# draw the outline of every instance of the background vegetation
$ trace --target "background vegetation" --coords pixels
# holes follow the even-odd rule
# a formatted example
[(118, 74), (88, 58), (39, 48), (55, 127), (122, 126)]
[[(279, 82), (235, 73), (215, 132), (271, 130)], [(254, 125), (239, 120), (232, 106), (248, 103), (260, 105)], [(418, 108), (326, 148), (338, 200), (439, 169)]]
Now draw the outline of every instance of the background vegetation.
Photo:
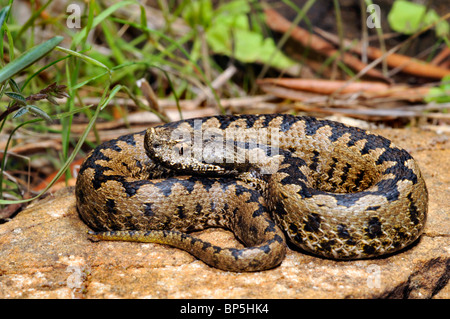
[[(386, 47), (385, 39), (395, 32), (400, 44), (397, 49), (408, 48), (411, 39), (416, 39), (425, 34), (435, 39), (435, 45), (419, 58), (429, 63), (449, 46), (448, 14), (399, 0), (389, 13), (387, 28), (371, 29), (361, 23), (361, 38), (370, 36), (382, 51), (377, 63), (359, 71), (351, 68), (342, 57), (351, 51), (345, 30), (345, 22), (339, 1), (330, 2), (335, 23), (334, 34), (336, 53), (322, 56), (322, 60), (313, 60), (320, 50), (303, 45), (300, 52), (292, 52), (292, 40), (296, 25), (301, 22), (308, 32), (318, 33), (307, 14), (324, 3), (320, 1), (272, 1), (268, 3), (248, 0), (214, 1), (210, 0), (106, 1), (25, 1), (1, 1), (0, 22), (0, 141), (1, 145), (0, 204), (7, 208), (0, 219), (9, 217), (25, 202), (42, 194), (62, 176), (70, 182), (73, 171), (67, 169), (74, 159), (102, 141), (98, 123), (120, 122), (121, 127), (130, 128), (129, 114), (141, 110), (149, 111), (157, 116), (152, 123), (169, 121), (175, 112), (181, 116), (195, 109), (202, 115), (211, 107), (214, 113), (252, 112), (252, 97), (274, 95), (278, 98), (256, 111), (267, 112), (277, 111), (323, 115), (318, 107), (338, 107), (327, 97), (321, 105), (301, 99), (268, 90), (269, 86), (261, 80), (270, 76), (352, 81), (357, 82), (365, 78), (367, 70), (379, 68), (381, 82), (409, 84), (412, 75), (400, 79), (388, 72), (386, 52), (393, 46)], [(414, 76), (414, 84), (427, 90), (419, 100), (411, 101), (404, 97), (393, 99), (403, 107), (413, 101), (415, 115), (392, 116), (392, 104), (373, 116), (364, 106), (362, 113), (354, 112), (355, 117), (379, 123), (410, 125), (423, 118), (422, 124), (447, 125), (449, 77)], [(269, 7), (289, 10), (293, 23), (285, 33), (267, 26), (267, 15), (264, 10)], [(361, 22), (370, 17), (372, 1), (359, 1)], [(49, 167), (57, 171), (42, 187), (41, 180), (49, 175)], [(349, 96), (343, 96), (341, 102), (352, 104)], [(370, 101), (360, 102), (354, 109)]]

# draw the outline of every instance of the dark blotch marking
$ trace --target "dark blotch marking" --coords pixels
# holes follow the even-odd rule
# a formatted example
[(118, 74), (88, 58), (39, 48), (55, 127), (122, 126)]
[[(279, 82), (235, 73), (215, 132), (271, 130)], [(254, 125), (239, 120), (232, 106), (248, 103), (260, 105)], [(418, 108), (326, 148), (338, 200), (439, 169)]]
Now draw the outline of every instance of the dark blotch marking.
[(408, 236), (403, 232), (401, 227), (395, 227), (396, 235), (397, 237), (403, 240), (408, 238)]
[(306, 184), (304, 182), (308, 180), (307, 178), (300, 169), (301, 167), (306, 166), (306, 162), (304, 160), (294, 156), (291, 156), (291, 152), (285, 152), (280, 154), (284, 156), (283, 164), (289, 164), (278, 171), (282, 173), (286, 173), (286, 176), (279, 182), (285, 185), (289, 185), (293, 184), (303, 186)]
[(271, 222), (269, 224), (264, 231), (264, 233), (271, 233), (276, 231), (276, 228), (275, 223)]
[(275, 235), (273, 239), (275, 239), (273, 240), (279, 243), (284, 243), (284, 239), (280, 236), (279, 235)]
[[(351, 132), (348, 143), (347, 144), (348, 147), (354, 146), (357, 141), (363, 140), (368, 138), (368, 136), (366, 132), (359, 128), (353, 127), (349, 129), (351, 130)], [(345, 132), (349, 132), (349, 130), (344, 128)]]
[(178, 206), (177, 207), (177, 214), (179, 218), (184, 219), (186, 216), (184, 211), (185, 209), (184, 205), (180, 205)]
[(336, 165), (338, 161), (339, 160), (334, 157), (332, 157), (332, 159), (333, 163), (331, 164), (329, 169), (326, 174), (327, 174), (330, 179), (333, 176), (335, 168), (336, 168)]
[(284, 210), (284, 206), (280, 200), (279, 202), (277, 202), (274, 208), (272, 208), (276, 216), (283, 216), (287, 215), (287, 213), (285, 209)]
[(228, 127), (231, 123), (231, 121), (233, 121), (237, 118), (234, 116), (229, 119), (231, 120), (226, 120), (220, 121), (220, 126), (219, 128), (223, 130), (227, 128), (228, 128)]
[(382, 180), (376, 184), (381, 191), (379, 195), (383, 195), (390, 202), (398, 200), (400, 193), (397, 186), (396, 180), (391, 179), (389, 180)]
[(285, 132), (289, 130), (293, 124), (297, 122), (297, 119), (296, 119), (292, 117), (287, 116), (283, 116), (283, 119), (281, 125), (280, 123), (280, 128), (279, 128), (281, 132)]
[(300, 234), (298, 234), (294, 236), (293, 240), (298, 243), (301, 244), (303, 243), (303, 240)]
[(293, 233), (297, 233), (298, 231), (298, 227), (294, 224), (291, 223), (289, 226), (289, 228), (292, 232)]
[(110, 141), (103, 144), (99, 147), (95, 149), (82, 165), (79, 172), (79, 175), (82, 175), (87, 168), (94, 168), (94, 178), (92, 182), (95, 190), (97, 190), (101, 187), (102, 183), (106, 181), (109, 177), (104, 175), (104, 172), (111, 170), (109, 167), (105, 167), (95, 163), (97, 161), (102, 160), (106, 161), (110, 161), (109, 157), (103, 154), (102, 150), (109, 147), (109, 146), (114, 147), (115, 144), (114, 141)]
[(234, 256), (235, 260), (238, 260), (241, 256), (243, 252), (241, 251), (243, 250), (237, 249), (231, 248), (233, 249), (230, 249), (233, 256)]
[(332, 132), (331, 136), (329, 136), (329, 140), (330, 140), (333, 142), (337, 141), (343, 134), (348, 133), (348, 131), (346, 128), (342, 127), (339, 125), (337, 126), (333, 124), (330, 124), (331, 129), (332, 128), (331, 132)]
[(258, 247), (258, 249), (262, 251), (266, 254), (269, 254), (271, 250), (270, 246), (271, 245), (267, 244), (266, 245)]
[(301, 198), (311, 198), (313, 196), (307, 187), (306, 188), (304, 184), (301, 189), (298, 192), (297, 190), (297, 194), (301, 196)]
[(135, 181), (131, 182), (127, 182), (123, 180), (122, 179), (122, 184), (128, 197), (130, 197), (136, 194), (136, 193), (140, 188), (141, 186), (149, 183), (148, 181), (144, 180)]
[(124, 162), (121, 163), (123, 167), (124, 166), (129, 172), (130, 170), (128, 164)]
[(150, 217), (154, 215), (154, 213), (151, 206), (152, 206), (152, 203), (144, 203), (144, 215)]
[[(365, 138), (367, 141), (364, 146), (364, 147), (361, 151), (361, 155), (365, 155), (369, 153), (370, 151), (378, 148), (383, 149), (389, 150), (390, 149), (391, 141), (385, 138), (379, 136), (367, 134), (365, 134)], [(389, 152), (384, 152), (389, 154), (391, 152), (387, 151)], [(384, 158), (380, 160), (384, 161)]]
[(202, 250), (206, 250), (211, 247), (212, 247), (212, 244), (208, 242), (204, 242), (202, 248)]
[(314, 150), (313, 151), (312, 163), (309, 166), (310, 169), (314, 171), (318, 170), (317, 169), (318, 164), (319, 160), (320, 154), (318, 151)]
[(348, 175), (349, 172), (351, 168), (351, 165), (349, 163), (345, 163), (347, 164), (343, 167), (343, 174), (341, 176), (341, 180), (340, 184), (341, 186), (346, 182)]
[(264, 115), (263, 117), (262, 126), (265, 127), (269, 127), (270, 122), (272, 121), (274, 117), (269, 115)]
[(197, 203), (196, 206), (195, 210), (197, 211), (195, 212), (201, 212), (203, 210), (203, 206), (199, 203)]
[(172, 189), (175, 183), (179, 182), (181, 180), (174, 178), (169, 178), (160, 182), (154, 183), (154, 186), (158, 187), (158, 188), (163, 194), (166, 197), (171, 195)]
[(364, 245), (363, 248), (363, 252), (364, 250), (365, 254), (370, 255), (374, 254), (376, 250), (373, 246), (369, 245)]
[(302, 119), (306, 122), (306, 124), (305, 131), (306, 135), (311, 136), (315, 134), (316, 134), (317, 130), (322, 127), (329, 124), (329, 122), (325, 121), (323, 121), (321, 122), (314, 118), (310, 118), (306, 117)]
[(357, 242), (355, 240), (351, 239), (350, 239), (346, 241), (346, 244), (349, 245), (353, 246), (357, 244)]
[[(181, 180), (179, 181), (182, 186), (187, 190), (189, 194), (191, 194), (197, 181), (199, 181), (199, 178), (197, 177), (190, 177), (189, 179), (185, 180)], [(207, 186), (204, 188), (208, 188), (205, 190), (209, 191), (210, 184), (209, 186), (207, 182), (206, 184), (202, 182), (202, 185)], [(205, 181), (209, 181), (209, 179), (204, 179)]]
[[(110, 170), (112, 170), (111, 169), (107, 167), (103, 167), (99, 165), (95, 165), (94, 168), (95, 169), (94, 173), (94, 177), (92, 183), (94, 190), (98, 190), (101, 187), (103, 183), (109, 180), (113, 180), (112, 176), (111, 175), (109, 176), (104, 175), (104, 172)], [(123, 179), (123, 177), (120, 176), (118, 177)]]
[(186, 234), (182, 233), (183, 234), (185, 239), (189, 239), (191, 243), (192, 247), (193, 246), (197, 243), (203, 243), (203, 241), (197, 238), (190, 236)]
[(308, 215), (308, 221), (306, 222), (304, 227), (305, 231), (312, 232), (316, 232), (319, 230), (321, 221), (319, 215), (315, 213), (312, 213)]
[(359, 171), (356, 175), (356, 178), (354, 182), (354, 183), (358, 189), (360, 185), (364, 178), (365, 172), (365, 171), (361, 170), (363, 171)]
[(411, 221), (414, 225), (417, 225), (419, 222), (418, 215), (419, 213), (417, 208), (412, 197), (412, 195), (410, 192), (407, 196), (407, 198), (409, 201), (409, 207), (408, 209), (409, 213), (409, 217)]
[[(220, 123), (220, 129), (227, 129), (230, 125), (232, 123), (237, 120), (244, 118), (247, 126), (247, 128), (252, 128), (256, 120), (258, 120), (258, 116), (253, 115), (245, 116), (245, 117), (237, 115), (233, 115), (235, 116), (227, 116), (229, 117), (219, 116), (217, 117)], [(205, 118), (206, 121), (209, 118)]]
[(398, 241), (393, 241), (392, 245), (396, 248), (398, 248), (402, 246), (402, 242)]
[(342, 224), (341, 224), (337, 226), (337, 230), (339, 238), (345, 239), (349, 239), (351, 237), (347, 229), (346, 225)]
[(140, 161), (138, 160), (136, 160), (135, 163), (136, 167), (138, 167), (140, 169), (144, 168), (143, 167)]
[(80, 188), (76, 188), (76, 194), (77, 200), (79, 204), (84, 205), (86, 203), (83, 191), (82, 192)]
[(117, 140), (119, 141), (123, 141), (132, 146), (136, 146), (136, 141), (134, 137), (136, 136), (134, 135), (145, 135), (146, 131), (145, 130), (134, 134), (125, 135), (118, 138)]
[[(404, 165), (405, 161), (406, 161), (412, 158), (405, 150), (394, 149), (389, 152), (384, 152), (379, 158), (377, 162), (377, 166), (385, 160), (391, 160), (391, 161), (395, 160), (397, 163), (393, 166), (390, 167), (383, 172), (383, 174), (393, 174), (396, 176), (396, 180), (408, 180), (415, 184), (417, 183), (417, 176), (412, 169), (409, 168)], [(384, 156), (385, 153), (389, 153), (388, 155)]]
[(106, 202), (106, 211), (107, 211), (113, 214), (117, 214), (117, 212), (115, 202), (113, 199), (107, 199)]
[(372, 217), (374, 218), (369, 219), (368, 223), (368, 227), (365, 229), (367, 233), (368, 236), (372, 239), (376, 237), (378, 237), (382, 235), (382, 228), (381, 223), (377, 217)]
[(335, 240), (327, 240), (329, 241), (324, 241), (320, 243), (320, 245), (322, 249), (323, 250), (327, 252), (330, 252), (332, 247), (335, 245)]
[[(260, 205), (262, 204), (258, 205), (258, 209), (257, 209), (253, 212), (252, 217), (255, 218), (260, 216), (266, 212), (266, 208), (262, 205)], [(252, 201), (251, 198), (250, 201)]]
[(243, 194), (250, 192), (250, 189), (247, 188), (238, 184), (236, 184), (235, 193), (237, 196), (241, 196)]

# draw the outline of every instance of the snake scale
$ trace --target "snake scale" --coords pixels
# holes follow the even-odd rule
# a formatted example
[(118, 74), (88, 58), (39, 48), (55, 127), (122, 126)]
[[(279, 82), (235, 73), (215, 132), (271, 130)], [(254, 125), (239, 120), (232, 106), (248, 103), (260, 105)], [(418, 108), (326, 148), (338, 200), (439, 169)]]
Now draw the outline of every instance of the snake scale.
[[(409, 245), (421, 235), (426, 221), (428, 195), (425, 183), (417, 164), (411, 155), (385, 138), (358, 128), (331, 121), (283, 114), (247, 115), (217, 116), (184, 120), (151, 128), (145, 131), (120, 137), (102, 144), (92, 151), (81, 166), (76, 185), (77, 207), (81, 218), (91, 229), (89, 237), (95, 240), (119, 240), (161, 243), (184, 249), (211, 266), (230, 271), (258, 271), (273, 268), (282, 263), (286, 250), (286, 238), (301, 249), (319, 256), (335, 259), (353, 259), (368, 258), (393, 253)], [(243, 244), (245, 248), (223, 248), (200, 239), (189, 233), (208, 227), (221, 227), (231, 230)]]

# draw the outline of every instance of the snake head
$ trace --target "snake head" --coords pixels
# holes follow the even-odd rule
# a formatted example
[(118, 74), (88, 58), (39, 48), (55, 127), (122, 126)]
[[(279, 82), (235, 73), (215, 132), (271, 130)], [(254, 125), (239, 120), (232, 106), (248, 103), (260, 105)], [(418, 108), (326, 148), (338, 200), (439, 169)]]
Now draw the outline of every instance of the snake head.
[(148, 129), (145, 136), (144, 143), (147, 154), (151, 159), (167, 168), (189, 173), (207, 172), (213, 175), (229, 175), (236, 176), (244, 172), (251, 172), (257, 174), (269, 174), (274, 172), (279, 168), (281, 158), (278, 154), (279, 150), (275, 148), (277, 154), (272, 154), (273, 150), (266, 145), (238, 140), (243, 137), (238, 134), (231, 134), (225, 135), (223, 130), (216, 128), (202, 128), (196, 129), (189, 127), (177, 126), (179, 127), (163, 126)]
[(191, 131), (180, 128), (158, 127), (152, 127), (147, 130), (144, 139), (144, 145), (147, 154), (150, 158), (166, 167), (180, 171), (192, 173), (197, 172), (212, 172), (220, 175), (225, 172), (225, 168), (215, 164), (214, 160), (223, 155), (215, 153), (215, 156), (211, 156), (212, 153), (205, 152), (204, 146), (202, 142), (197, 142)]

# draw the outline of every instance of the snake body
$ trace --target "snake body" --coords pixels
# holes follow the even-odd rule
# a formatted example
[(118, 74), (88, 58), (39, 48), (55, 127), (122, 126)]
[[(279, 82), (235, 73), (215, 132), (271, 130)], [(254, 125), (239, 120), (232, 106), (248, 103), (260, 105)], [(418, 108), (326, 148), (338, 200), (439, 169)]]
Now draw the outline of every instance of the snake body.
[[(218, 116), (186, 120), (170, 123), (106, 142), (94, 149), (81, 166), (76, 185), (77, 208), (82, 219), (93, 231), (90, 238), (101, 240), (122, 240), (161, 243), (184, 249), (211, 266), (230, 271), (256, 271), (273, 268), (282, 262), (286, 248), (285, 236), (301, 249), (323, 257), (337, 259), (354, 259), (374, 257), (395, 252), (414, 242), (421, 235), (426, 219), (428, 196), (426, 186), (416, 161), (408, 153), (385, 138), (361, 129), (331, 121), (290, 115), (289, 114)], [(207, 227), (221, 227), (231, 230), (246, 247), (230, 248), (219, 247), (195, 237), (189, 233)]]

